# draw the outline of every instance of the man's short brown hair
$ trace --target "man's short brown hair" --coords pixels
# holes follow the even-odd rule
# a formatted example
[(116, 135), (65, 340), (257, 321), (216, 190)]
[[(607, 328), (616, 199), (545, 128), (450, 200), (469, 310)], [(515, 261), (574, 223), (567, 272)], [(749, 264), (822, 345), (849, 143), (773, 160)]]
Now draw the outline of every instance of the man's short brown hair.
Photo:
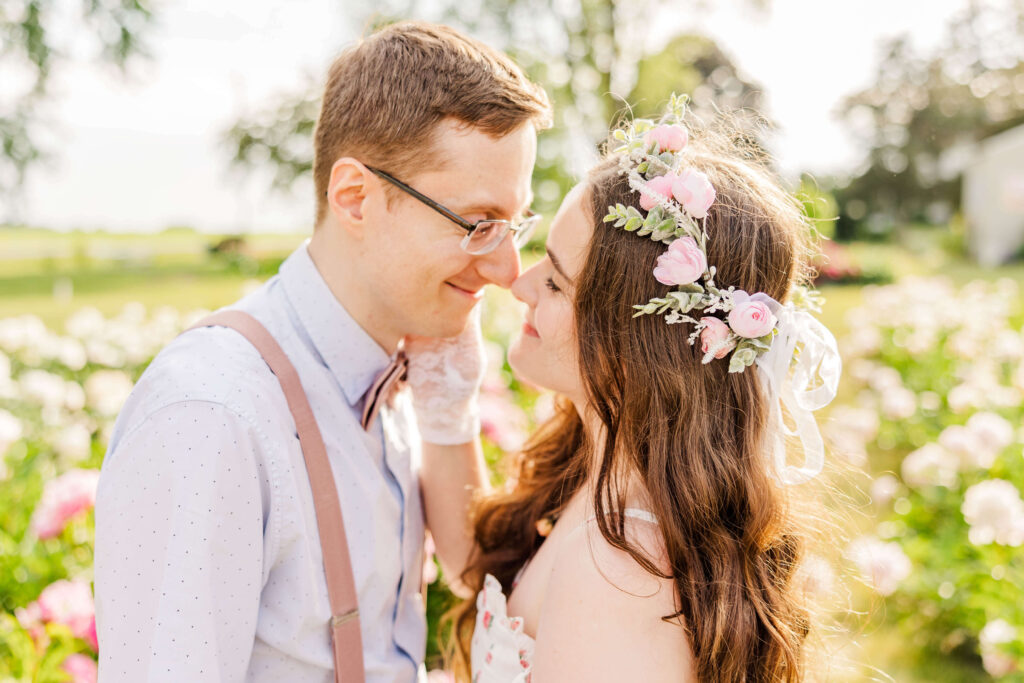
[(327, 211), (326, 194), (334, 161), (349, 155), (403, 178), (431, 163), (432, 136), (441, 120), (453, 118), (498, 138), (531, 121), (538, 130), (550, 126), (552, 109), (542, 88), (527, 79), (521, 70), (507, 56), (446, 26), (421, 22), (400, 22), (381, 29), (346, 50), (331, 64), (315, 134), (314, 180), (317, 199), (316, 225), (320, 223)]

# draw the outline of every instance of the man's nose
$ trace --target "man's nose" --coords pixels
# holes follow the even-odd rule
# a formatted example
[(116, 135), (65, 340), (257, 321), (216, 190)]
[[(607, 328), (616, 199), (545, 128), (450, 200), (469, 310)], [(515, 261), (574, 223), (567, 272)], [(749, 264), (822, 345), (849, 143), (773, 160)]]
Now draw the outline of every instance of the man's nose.
[(520, 273), (520, 258), (518, 249), (513, 241), (513, 235), (509, 232), (493, 251), (480, 257), (478, 272), (486, 281), (506, 289), (510, 288)]

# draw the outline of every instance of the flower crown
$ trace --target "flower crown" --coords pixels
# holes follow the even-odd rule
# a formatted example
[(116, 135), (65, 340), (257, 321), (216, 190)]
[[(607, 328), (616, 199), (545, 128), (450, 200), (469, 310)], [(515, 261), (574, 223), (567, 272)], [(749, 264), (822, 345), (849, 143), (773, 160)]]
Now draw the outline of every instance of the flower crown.
[[(673, 94), (666, 114), (656, 123), (647, 119), (636, 119), (625, 128), (613, 131), (613, 138), (623, 144), (612, 151), (620, 156), (620, 173), (628, 175), (630, 187), (640, 194), (639, 206), (647, 212), (645, 216), (633, 206), (610, 206), (604, 220), (620, 228), (668, 245), (666, 252), (659, 257), (653, 275), (661, 283), (678, 287), (665, 296), (650, 299), (647, 304), (634, 305), (635, 317), (651, 314), (664, 315), (668, 324), (692, 322), (695, 326), (687, 341), (692, 346), (700, 337), (704, 363), (730, 355), (729, 372), (741, 372), (769, 349), (778, 331), (779, 313), (784, 306), (763, 292), (749, 294), (732, 286), (721, 290), (714, 282), (716, 267), (707, 263), (705, 218), (716, 197), (716, 191), (705, 174), (688, 166), (684, 151), (690, 139), (684, 121), (687, 97)], [(798, 286), (793, 295), (793, 306), (820, 312), (820, 301), (813, 292)], [(716, 311), (724, 314), (726, 319), (715, 316)]]
[[(706, 216), (715, 199), (715, 190), (705, 174), (689, 166), (683, 152), (690, 140), (684, 122), (687, 98), (672, 95), (667, 113), (657, 122), (639, 118), (623, 129), (614, 130), (613, 137), (623, 144), (612, 151), (619, 156), (620, 173), (628, 176), (630, 187), (640, 194), (640, 207), (648, 213), (620, 204), (610, 207), (605, 222), (669, 246), (658, 259), (653, 274), (660, 283), (677, 286), (664, 297), (652, 298), (646, 304), (634, 305), (637, 316), (663, 313), (668, 324), (691, 322), (696, 326), (687, 341), (692, 346), (699, 336), (704, 363), (730, 355), (729, 372), (742, 372), (755, 362), (762, 375), (770, 398), (770, 409), (778, 424), (773, 451), (776, 473), (783, 484), (806, 482), (822, 470), (824, 459), (824, 444), (812, 413), (835, 399), (842, 365), (834, 336), (810, 312), (821, 312), (818, 293), (797, 286), (784, 306), (763, 292), (751, 294), (731, 286), (723, 290), (714, 283), (716, 268), (707, 264)], [(786, 436), (798, 436), (804, 452), (804, 463), (799, 466), (787, 464)], [(795, 427), (788, 426), (783, 410), (789, 413)]]

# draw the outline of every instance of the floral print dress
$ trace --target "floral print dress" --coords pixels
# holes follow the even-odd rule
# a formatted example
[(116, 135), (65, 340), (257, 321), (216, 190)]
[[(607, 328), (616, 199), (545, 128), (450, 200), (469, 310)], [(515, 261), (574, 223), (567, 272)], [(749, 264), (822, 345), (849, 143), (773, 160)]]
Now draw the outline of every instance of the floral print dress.
[(477, 617), (471, 645), (472, 683), (530, 683), (535, 640), (523, 632), (523, 621), (521, 617), (509, 617), (506, 608), (506, 597), (498, 580), (489, 573), (485, 578), (484, 586), (477, 597)]

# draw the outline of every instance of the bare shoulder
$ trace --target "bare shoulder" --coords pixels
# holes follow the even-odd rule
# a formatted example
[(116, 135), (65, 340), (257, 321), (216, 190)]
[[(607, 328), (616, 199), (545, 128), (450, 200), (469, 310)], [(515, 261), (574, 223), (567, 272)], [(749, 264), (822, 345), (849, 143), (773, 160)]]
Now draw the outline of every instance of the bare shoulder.
[[(613, 546), (601, 535), (596, 522), (589, 522), (564, 538), (550, 576), (537, 629), (537, 643), (533, 683), (560, 680), (617, 681), (625, 680), (664, 681), (694, 680), (692, 657), (683, 621), (680, 617), (665, 619), (677, 612), (678, 602), (673, 581), (650, 573), (628, 553)], [(626, 523), (627, 539), (645, 552), (663, 572), (668, 564), (660, 531), (656, 524), (630, 519)]]

